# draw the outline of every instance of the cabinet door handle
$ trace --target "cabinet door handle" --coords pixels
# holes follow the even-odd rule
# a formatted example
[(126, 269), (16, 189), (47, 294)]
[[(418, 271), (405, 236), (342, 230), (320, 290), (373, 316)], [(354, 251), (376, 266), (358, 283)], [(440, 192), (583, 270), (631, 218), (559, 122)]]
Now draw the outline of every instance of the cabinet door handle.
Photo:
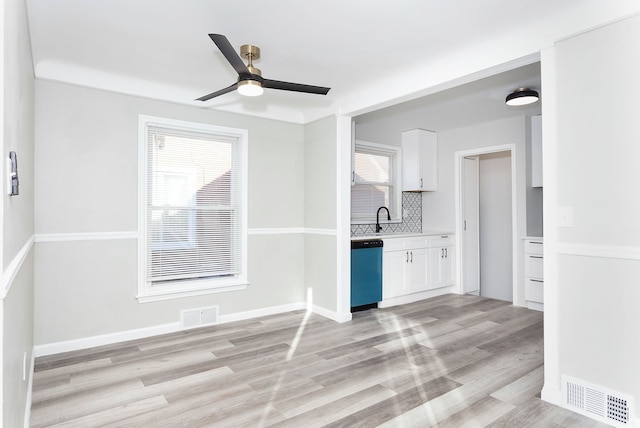
[(530, 281), (539, 283), (543, 283), (545, 281), (534, 279), (530, 279)]
[(448, 249), (447, 248), (443, 249), (445, 250), (445, 258), (448, 258)]
[(444, 258), (444, 250), (445, 249), (441, 248), (441, 258)]
[(410, 257), (410, 262), (413, 263), (413, 254), (411, 250), (410, 255), (411, 259)]
[(537, 256), (531, 255), (528, 257), (537, 259), (541, 259), (544, 257), (542, 256)]
[(352, 171), (352, 185), (355, 184), (355, 171)]
[(409, 253), (407, 250), (406, 255), (406, 263), (409, 263)]
[(421, 177), (420, 182), (420, 188), (423, 188), (423, 180)]

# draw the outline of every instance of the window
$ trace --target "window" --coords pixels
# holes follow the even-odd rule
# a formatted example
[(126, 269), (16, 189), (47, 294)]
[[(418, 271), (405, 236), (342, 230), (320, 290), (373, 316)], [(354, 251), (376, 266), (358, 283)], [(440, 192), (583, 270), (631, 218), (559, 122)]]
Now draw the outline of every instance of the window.
[(193, 294), (246, 286), (246, 131), (151, 117), (140, 116), (139, 246), (140, 258), (140, 275), (139, 296), (141, 300)]
[(376, 214), (379, 207), (385, 206), (389, 209), (392, 219), (397, 221), (401, 220), (400, 209), (401, 203), (400, 180), (399, 173), (400, 149), (396, 147), (383, 145), (356, 140), (353, 163), (353, 174), (351, 194), (351, 223), (368, 223), (375, 222)]

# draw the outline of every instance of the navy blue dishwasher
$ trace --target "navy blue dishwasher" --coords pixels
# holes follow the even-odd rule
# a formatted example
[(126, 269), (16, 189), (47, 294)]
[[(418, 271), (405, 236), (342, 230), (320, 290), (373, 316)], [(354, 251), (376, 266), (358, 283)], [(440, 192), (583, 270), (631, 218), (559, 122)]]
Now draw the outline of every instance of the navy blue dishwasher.
[(357, 240), (351, 242), (351, 308), (362, 308), (377, 307), (377, 303), (382, 300), (382, 271), (383, 241), (378, 239), (372, 239), (370, 240)]

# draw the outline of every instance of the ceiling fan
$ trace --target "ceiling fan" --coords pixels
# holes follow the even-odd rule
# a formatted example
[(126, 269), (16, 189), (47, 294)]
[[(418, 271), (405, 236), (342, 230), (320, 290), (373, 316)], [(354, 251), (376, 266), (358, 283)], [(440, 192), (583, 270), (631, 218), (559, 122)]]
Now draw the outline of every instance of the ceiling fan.
[(238, 55), (228, 40), (224, 35), (216, 34), (209, 34), (209, 36), (238, 74), (238, 78), (237, 82), (223, 89), (214, 92), (197, 99), (199, 101), (206, 101), (213, 98), (227, 93), (237, 89), (242, 95), (251, 96), (261, 95), (264, 88), (268, 88), (306, 93), (326, 95), (331, 88), (266, 79), (261, 76), (261, 71), (257, 68), (253, 67), (253, 60), (260, 59), (260, 51), (259, 47), (252, 45), (242, 45), (240, 49), (241, 56), (248, 60), (247, 66)]

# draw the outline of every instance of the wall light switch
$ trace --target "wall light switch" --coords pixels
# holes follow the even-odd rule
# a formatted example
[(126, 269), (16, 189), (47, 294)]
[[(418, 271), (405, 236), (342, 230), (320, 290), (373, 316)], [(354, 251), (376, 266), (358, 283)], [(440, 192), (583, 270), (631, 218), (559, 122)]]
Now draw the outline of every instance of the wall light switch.
[(559, 215), (558, 218), (558, 226), (561, 227), (570, 228), (574, 226), (573, 213), (573, 207), (559, 207), (558, 210)]

